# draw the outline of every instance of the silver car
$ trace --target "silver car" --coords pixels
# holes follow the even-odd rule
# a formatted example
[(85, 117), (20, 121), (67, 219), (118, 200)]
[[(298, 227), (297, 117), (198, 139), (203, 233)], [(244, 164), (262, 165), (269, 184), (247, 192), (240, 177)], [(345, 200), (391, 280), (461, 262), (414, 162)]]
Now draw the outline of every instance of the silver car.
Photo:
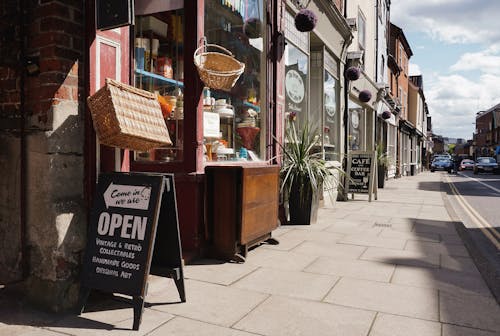
[(474, 166), (473, 171), (474, 174), (483, 173), (485, 172), (498, 174), (499, 172), (499, 166), (495, 158), (491, 157), (478, 157), (475, 162)]

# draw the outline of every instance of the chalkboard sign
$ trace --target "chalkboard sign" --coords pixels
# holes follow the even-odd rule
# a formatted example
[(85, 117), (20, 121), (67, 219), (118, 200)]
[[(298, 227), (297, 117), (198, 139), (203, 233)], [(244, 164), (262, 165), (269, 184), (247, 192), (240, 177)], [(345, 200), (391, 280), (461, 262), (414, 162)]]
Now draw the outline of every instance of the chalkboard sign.
[[(153, 256), (158, 224), (162, 227), (163, 237), (169, 237), (167, 241), (169, 255), (161, 257), (161, 252), (157, 253), (164, 271), (161, 275), (174, 278), (181, 297), (181, 301), (185, 301), (180, 240), (179, 235), (173, 176), (165, 174), (141, 173), (109, 173), (100, 175), (91, 213), (82, 276), (82, 286), (80, 308), (81, 313), (91, 288), (107, 292), (133, 296), (134, 308), (134, 329), (138, 330), (142, 314), (146, 286)], [(164, 216), (159, 215), (164, 211)]]
[(376, 159), (375, 152), (359, 151), (353, 151), (348, 154), (347, 173), (348, 179), (347, 183), (346, 194), (363, 193), (367, 193), (369, 196), (369, 201), (371, 201), (372, 195), (375, 191), (375, 199), (377, 199), (376, 189), (377, 187), (377, 181), (375, 181), (377, 176), (376, 171), (377, 166), (375, 161)]

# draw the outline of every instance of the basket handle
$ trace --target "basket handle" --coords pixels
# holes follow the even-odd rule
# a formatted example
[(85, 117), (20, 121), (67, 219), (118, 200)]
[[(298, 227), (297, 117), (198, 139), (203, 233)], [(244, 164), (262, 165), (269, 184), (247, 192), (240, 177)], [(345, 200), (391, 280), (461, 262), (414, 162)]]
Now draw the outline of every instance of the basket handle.
[(216, 44), (203, 44), (195, 50), (194, 55), (195, 57), (199, 52), (202, 48), (208, 49), (206, 48), (210, 47), (214, 47), (224, 51), (225, 52), (229, 55), (229, 56), (234, 57), (234, 56), (230, 51), (223, 47)]

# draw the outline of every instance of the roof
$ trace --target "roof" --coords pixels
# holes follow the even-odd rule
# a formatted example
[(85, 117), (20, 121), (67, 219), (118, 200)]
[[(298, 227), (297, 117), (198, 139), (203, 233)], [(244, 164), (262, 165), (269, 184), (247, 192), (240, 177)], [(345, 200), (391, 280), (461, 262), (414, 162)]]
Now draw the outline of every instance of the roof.
[(398, 39), (402, 43), (409, 58), (413, 55), (413, 53), (409, 44), (406, 38), (402, 29), (391, 22), (390, 25), (390, 30), (391, 40), (394, 36), (394, 39)]

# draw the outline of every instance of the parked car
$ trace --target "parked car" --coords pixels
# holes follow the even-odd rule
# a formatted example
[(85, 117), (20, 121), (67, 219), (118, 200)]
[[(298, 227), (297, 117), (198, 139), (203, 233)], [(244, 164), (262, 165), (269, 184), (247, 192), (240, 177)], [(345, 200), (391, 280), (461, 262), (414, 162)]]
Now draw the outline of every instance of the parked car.
[(473, 160), (469, 159), (463, 159), (460, 163), (459, 168), (458, 168), (460, 171), (465, 170), (473, 170), (475, 164)]
[(442, 157), (436, 157), (432, 162), (430, 167), (430, 171), (433, 172), (437, 170), (441, 170), (448, 171), (449, 174), (452, 171), (453, 167), (453, 161), (448, 158)]
[(499, 174), (500, 172), (499, 166), (495, 158), (491, 157), (478, 157), (475, 162), (473, 170), (474, 174), (482, 173), (487, 172)]

